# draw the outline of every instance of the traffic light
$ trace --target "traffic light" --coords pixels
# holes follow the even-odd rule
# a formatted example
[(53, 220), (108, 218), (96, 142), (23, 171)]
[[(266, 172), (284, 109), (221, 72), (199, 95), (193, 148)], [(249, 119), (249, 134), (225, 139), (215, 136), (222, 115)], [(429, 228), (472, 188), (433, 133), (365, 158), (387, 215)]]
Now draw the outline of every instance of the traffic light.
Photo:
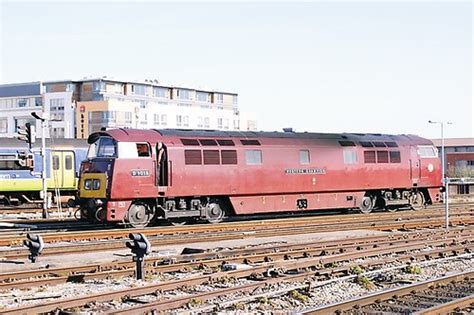
[(134, 254), (133, 259), (136, 263), (136, 276), (137, 280), (142, 280), (143, 278), (144, 260), (144, 256), (149, 254), (151, 251), (151, 245), (145, 236), (141, 233), (129, 233), (129, 237), (132, 241), (126, 242), (126, 246), (131, 249), (132, 253)]
[(32, 234), (28, 233), (26, 238), (29, 240), (24, 240), (23, 243), (26, 247), (27, 246), (30, 251), (30, 255), (28, 257), (32, 263), (35, 263), (37, 258), (41, 253), (44, 247), (44, 243), (41, 236), (36, 234)]
[(28, 143), (28, 144), (31, 149), (32, 144), (35, 143), (36, 139), (36, 135), (35, 126), (31, 125), (30, 123), (26, 123), (24, 127), (18, 127), (18, 136), (17, 138)]

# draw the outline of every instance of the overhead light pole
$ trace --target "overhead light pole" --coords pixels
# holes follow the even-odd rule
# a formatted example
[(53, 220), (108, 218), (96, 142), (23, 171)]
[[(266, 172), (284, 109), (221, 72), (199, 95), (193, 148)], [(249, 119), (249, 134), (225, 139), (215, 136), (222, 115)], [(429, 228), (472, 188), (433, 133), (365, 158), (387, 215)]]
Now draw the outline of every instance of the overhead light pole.
[(449, 228), (449, 206), (448, 193), (447, 189), (449, 188), (449, 179), (446, 175), (445, 164), (445, 159), (444, 136), (444, 124), (452, 124), (452, 122), (446, 121), (435, 121), (429, 120), (428, 122), (431, 124), (436, 124), (440, 125), (441, 131), (441, 164), (442, 168), (441, 169), (442, 177), (441, 182), (443, 186), (443, 201), (445, 205), (445, 227), (447, 231)]

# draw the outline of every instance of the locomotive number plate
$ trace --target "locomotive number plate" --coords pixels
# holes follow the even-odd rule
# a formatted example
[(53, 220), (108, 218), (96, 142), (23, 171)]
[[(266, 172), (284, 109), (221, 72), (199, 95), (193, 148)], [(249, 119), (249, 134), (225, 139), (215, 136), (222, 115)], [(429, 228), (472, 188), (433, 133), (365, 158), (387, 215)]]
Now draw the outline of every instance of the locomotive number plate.
[(131, 170), (131, 176), (149, 176), (150, 174), (149, 170)]

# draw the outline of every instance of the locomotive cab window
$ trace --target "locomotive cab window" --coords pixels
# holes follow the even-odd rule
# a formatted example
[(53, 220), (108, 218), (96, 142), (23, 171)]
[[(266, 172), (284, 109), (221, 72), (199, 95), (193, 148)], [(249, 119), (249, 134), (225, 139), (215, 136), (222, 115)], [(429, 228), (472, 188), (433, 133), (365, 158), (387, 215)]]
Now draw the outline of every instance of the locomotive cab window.
[(117, 143), (113, 138), (109, 137), (99, 137), (94, 143), (90, 145), (87, 156), (88, 158), (105, 157), (117, 157)]
[(246, 164), (249, 165), (261, 165), (262, 163), (262, 151), (260, 150), (246, 150), (245, 152), (246, 160)]
[(310, 164), (310, 151), (308, 150), (301, 150), (299, 151), (300, 155), (300, 164), (305, 165)]
[(54, 170), (59, 170), (59, 156), (57, 155), (53, 155), (52, 160), (53, 171)]
[(138, 156), (139, 157), (149, 157), (151, 156), (150, 147), (147, 143), (136, 143), (136, 148)]

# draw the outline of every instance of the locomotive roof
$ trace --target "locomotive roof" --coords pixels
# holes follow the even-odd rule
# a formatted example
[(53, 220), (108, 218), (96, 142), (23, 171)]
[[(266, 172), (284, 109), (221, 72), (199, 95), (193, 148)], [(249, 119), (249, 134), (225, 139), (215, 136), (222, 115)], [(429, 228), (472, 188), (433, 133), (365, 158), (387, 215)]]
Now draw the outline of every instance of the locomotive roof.
[(270, 138), (275, 139), (279, 138), (284, 139), (318, 140), (351, 141), (393, 141), (408, 142), (416, 144), (433, 144), (430, 140), (414, 135), (400, 135), (378, 134), (346, 133), (324, 133), (302, 132), (273, 132), (233, 131), (205, 130), (171, 129), (128, 129), (120, 128), (97, 132), (90, 135), (87, 142), (92, 143), (100, 136), (110, 136), (119, 141), (131, 141), (136, 142), (145, 141), (156, 142), (161, 141), (163, 136), (169, 137), (188, 138), (228, 138), (251, 139), (259, 139)]

